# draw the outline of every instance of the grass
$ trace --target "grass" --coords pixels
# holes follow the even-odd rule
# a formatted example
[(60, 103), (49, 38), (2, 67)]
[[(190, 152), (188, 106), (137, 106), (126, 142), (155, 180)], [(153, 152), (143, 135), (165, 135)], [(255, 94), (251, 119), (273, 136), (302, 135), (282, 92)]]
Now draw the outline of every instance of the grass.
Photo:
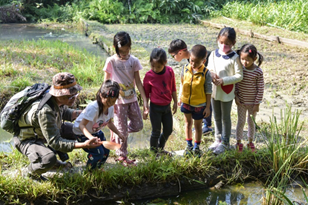
[[(74, 74), (79, 84), (85, 89), (95, 87), (99, 87), (102, 81), (104, 74), (102, 70), (105, 62), (102, 59), (90, 54), (86, 51), (79, 50), (68, 44), (60, 41), (47, 41), (42, 39), (37, 41), (0, 41), (0, 79), (2, 83), (0, 86), (1, 99), (6, 99), (8, 98), (18, 91), (37, 82), (45, 82), (51, 84), (52, 78), (57, 72), (70, 72)], [(3, 107), (5, 102), (1, 102), (1, 108)]]
[(253, 23), (260, 26), (271, 26), (282, 29), (299, 32), (308, 33), (308, 1), (304, 0), (287, 0), (277, 1), (271, 0), (259, 1), (261, 0), (247, 1), (245, 2), (236, 0), (231, 2), (229, 1), (225, 4), (221, 10), (217, 11), (210, 12), (212, 16), (216, 17), (219, 16), (224, 16), (229, 17), (234, 19), (245, 20)]

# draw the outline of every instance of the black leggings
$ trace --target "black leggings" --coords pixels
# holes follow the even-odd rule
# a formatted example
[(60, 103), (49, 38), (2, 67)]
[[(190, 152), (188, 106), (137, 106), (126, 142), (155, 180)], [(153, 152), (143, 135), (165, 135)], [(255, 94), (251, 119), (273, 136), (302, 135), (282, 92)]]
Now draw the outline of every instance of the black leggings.
[[(165, 106), (161, 106), (150, 103), (150, 119), (152, 126), (152, 131), (150, 141), (150, 149), (153, 151), (158, 152), (158, 150), (163, 150), (163, 149), (168, 138), (172, 132), (173, 128), (173, 121), (171, 109), (170, 104)], [(163, 130), (161, 134), (161, 131), (161, 122), (163, 126)]]

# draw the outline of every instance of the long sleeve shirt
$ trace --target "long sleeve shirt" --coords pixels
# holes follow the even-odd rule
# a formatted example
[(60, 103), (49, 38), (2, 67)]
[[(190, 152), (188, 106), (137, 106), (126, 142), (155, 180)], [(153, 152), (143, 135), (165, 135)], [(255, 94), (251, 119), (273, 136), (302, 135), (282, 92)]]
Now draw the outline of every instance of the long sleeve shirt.
[(237, 83), (235, 92), (236, 96), (237, 96), (242, 104), (259, 104), (262, 102), (264, 91), (264, 83), (263, 72), (261, 68), (256, 68), (253, 70), (248, 70), (245, 68), (243, 68), (243, 79), (242, 81)]
[(172, 68), (168, 66), (165, 66), (165, 72), (161, 74), (158, 74), (151, 70), (147, 72), (144, 78), (143, 83), (144, 88), (146, 97), (149, 98), (152, 103), (157, 105), (164, 106), (165, 106), (171, 103), (172, 97), (172, 93), (177, 91), (176, 90), (175, 76)]
[(241, 81), (243, 77), (243, 70), (240, 62), (239, 57), (234, 51), (226, 55), (219, 52), (218, 48), (210, 54), (209, 60), (207, 68), (212, 72), (216, 74), (223, 80), (223, 84), (218, 86), (214, 85), (213, 86), (212, 98), (216, 99), (214, 100), (219, 100), (223, 102), (227, 102), (233, 100), (235, 96), (235, 86), (234, 86), (236, 83)]
[(67, 120), (71, 122), (72, 118), (73, 109), (69, 109), (67, 106), (63, 106), (59, 107), (56, 102), (52, 96), (52, 102), (55, 108), (52, 108), (47, 104), (44, 105), (40, 111), (36, 112), (40, 101), (37, 101), (32, 104), (32, 106), (27, 109), (18, 122), (20, 127), (32, 126), (32, 128), (21, 128), (20, 133), (18, 137), (22, 140), (29, 139), (35, 139), (34, 131), (35, 131), (39, 139), (45, 139), (46, 143), (50, 146), (57, 151), (65, 152), (69, 152), (73, 150), (75, 145), (75, 141), (62, 138), (60, 134), (61, 125), (63, 120)]

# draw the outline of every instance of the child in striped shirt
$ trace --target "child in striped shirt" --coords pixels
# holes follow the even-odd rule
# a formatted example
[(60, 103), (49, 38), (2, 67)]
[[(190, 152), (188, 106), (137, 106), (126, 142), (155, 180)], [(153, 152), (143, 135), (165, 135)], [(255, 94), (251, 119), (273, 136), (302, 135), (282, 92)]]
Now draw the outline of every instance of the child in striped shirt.
[[(263, 61), (263, 56), (259, 53), (254, 45), (250, 44), (245, 44), (237, 52), (240, 58), (240, 61), (243, 67), (243, 81), (236, 83), (235, 94), (235, 101), (237, 105), (238, 120), (236, 130), (236, 137), (237, 141), (236, 148), (239, 152), (242, 152), (243, 148), (241, 141), (243, 137), (243, 130), (246, 120), (246, 113), (248, 110), (247, 124), (248, 122), (248, 132), (247, 134), (249, 143), (247, 145), (248, 149), (255, 151), (255, 147), (252, 141), (255, 136), (255, 126), (253, 121), (250, 115), (252, 115), (254, 119), (259, 110), (259, 106), (263, 99), (264, 87), (263, 71), (259, 67)], [(254, 64), (257, 59), (258, 56), (258, 65)]]

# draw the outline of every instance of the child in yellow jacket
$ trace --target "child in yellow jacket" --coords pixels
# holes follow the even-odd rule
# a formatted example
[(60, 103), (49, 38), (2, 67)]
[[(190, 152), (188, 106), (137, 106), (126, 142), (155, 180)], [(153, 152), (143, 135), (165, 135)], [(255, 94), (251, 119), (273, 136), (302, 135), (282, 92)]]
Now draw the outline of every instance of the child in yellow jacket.
[[(201, 45), (196, 45), (192, 47), (190, 58), (190, 64), (185, 65), (182, 71), (181, 76), (181, 85), (178, 104), (181, 106), (181, 112), (183, 112), (185, 116), (185, 132), (186, 136), (187, 146), (185, 150), (184, 155), (192, 154), (196, 156), (200, 157), (202, 153), (199, 147), (201, 141), (202, 133), (202, 122), (203, 118), (210, 115), (210, 101), (212, 90), (212, 81), (210, 73), (204, 65), (206, 61), (207, 51), (205, 46)], [(192, 128), (193, 123), (196, 131), (195, 134), (195, 141), (193, 146), (192, 142)]]

